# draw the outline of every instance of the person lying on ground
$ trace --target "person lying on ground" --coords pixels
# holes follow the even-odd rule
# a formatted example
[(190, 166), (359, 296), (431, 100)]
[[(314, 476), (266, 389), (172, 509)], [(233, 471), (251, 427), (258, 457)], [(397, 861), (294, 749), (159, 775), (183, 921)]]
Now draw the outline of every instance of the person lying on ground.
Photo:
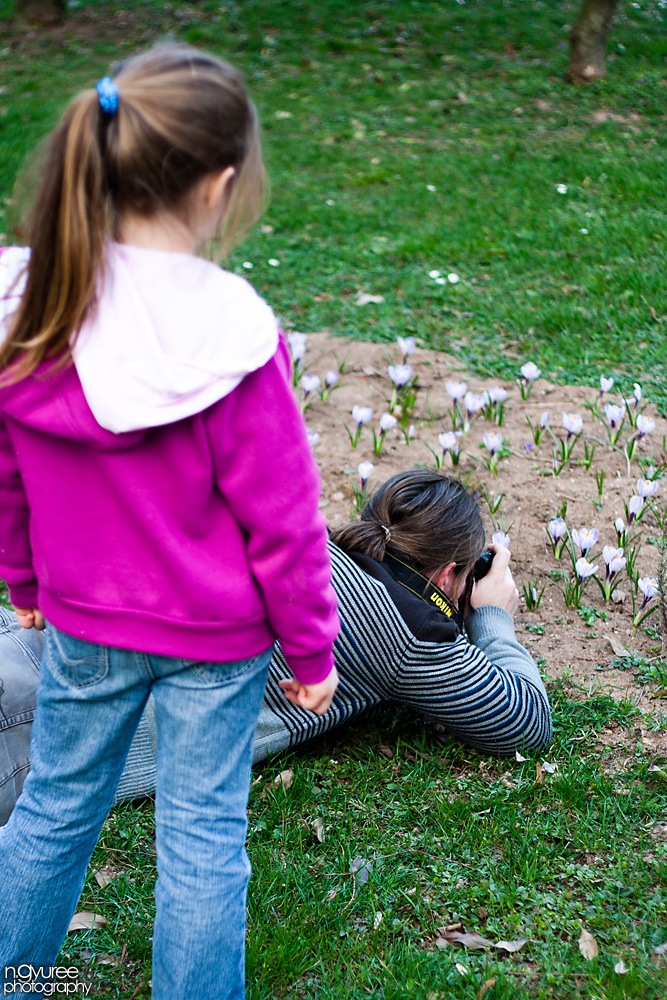
[[(359, 719), (384, 706), (402, 706), (441, 724), (447, 733), (483, 753), (504, 756), (546, 749), (553, 735), (548, 696), (534, 660), (515, 638), (513, 618), (518, 609), (518, 594), (509, 567), (510, 551), (496, 547), (490, 571), (467, 592), (472, 569), (484, 547), (485, 532), (477, 501), (457, 479), (431, 470), (411, 470), (391, 477), (375, 491), (358, 520), (332, 532), (329, 545), (342, 628), (333, 648), (340, 682), (330, 709), (321, 717), (299, 706), (280, 646), (276, 646), (270, 666), (269, 679), (254, 738), (254, 761), (300, 744), (348, 721)], [(0, 823), (7, 820), (29, 766), (29, 737), (44, 632), (20, 629), (12, 612), (0, 609)], [(155, 786), (156, 736), (153, 706), (149, 699), (116, 792), (116, 801), (152, 794)], [(455, 602), (461, 602), (467, 637), (456, 619)]]

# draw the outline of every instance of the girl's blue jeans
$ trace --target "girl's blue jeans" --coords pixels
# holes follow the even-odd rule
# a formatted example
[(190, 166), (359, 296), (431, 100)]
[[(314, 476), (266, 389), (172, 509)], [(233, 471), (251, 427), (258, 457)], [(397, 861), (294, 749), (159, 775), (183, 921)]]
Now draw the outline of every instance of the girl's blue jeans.
[(154, 696), (158, 735), (156, 807), (158, 872), (153, 948), (152, 995), (155, 1000), (242, 1000), (244, 993), (245, 903), (250, 866), (244, 849), (253, 734), (263, 695), (272, 649), (244, 661), (215, 663), (193, 662), (89, 644), (50, 627), (41, 668), (31, 747), (31, 769), (9, 823), (0, 830), (0, 982), (5, 983), (5, 967), (27, 963), (36, 967), (53, 965), (81, 893), (88, 864), (110, 806), (134, 732), (150, 691)]

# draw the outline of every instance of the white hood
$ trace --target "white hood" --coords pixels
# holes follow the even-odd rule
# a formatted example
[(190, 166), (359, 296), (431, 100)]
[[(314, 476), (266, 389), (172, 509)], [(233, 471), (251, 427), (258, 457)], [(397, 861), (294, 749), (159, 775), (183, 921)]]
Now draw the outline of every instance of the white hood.
[(192, 255), (137, 248), (129, 245), (109, 244), (107, 256), (107, 271), (97, 307), (81, 328), (72, 354), (87, 402), (101, 427), (116, 433), (163, 425), (194, 415), (228, 395), (246, 375), (264, 365), (276, 352), (278, 341), (277, 321), (272, 311), (246, 280)]
[[(107, 254), (107, 272), (97, 308), (82, 327), (73, 352), (74, 362), (88, 403), (98, 423), (113, 434), (163, 425), (194, 415), (228, 395), (246, 375), (264, 365), (275, 353), (278, 342), (277, 322), (272, 310), (245, 280), (191, 255), (143, 249), (110, 243)], [(31, 252), (26, 248), (13, 247), (5, 249), (0, 257), (0, 328), (4, 327), (18, 305), (25, 283), (25, 270)]]
[(3, 249), (0, 255), (0, 340), (4, 340), (7, 334), (6, 323), (18, 307), (26, 281), (26, 270), (30, 255), (30, 249), (19, 247), (9, 247)]

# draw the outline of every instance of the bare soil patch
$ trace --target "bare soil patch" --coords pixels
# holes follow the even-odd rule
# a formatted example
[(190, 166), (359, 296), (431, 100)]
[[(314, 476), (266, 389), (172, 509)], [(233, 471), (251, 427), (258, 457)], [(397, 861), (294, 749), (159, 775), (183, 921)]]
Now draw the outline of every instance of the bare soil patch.
[[(505, 493), (499, 514), (511, 539), (513, 572), (521, 591), (521, 579), (546, 581), (546, 589), (538, 612), (520, 611), (517, 617), (517, 635), (536, 659), (543, 659), (548, 677), (565, 679), (583, 697), (604, 693), (630, 700), (647, 712), (667, 712), (667, 693), (639, 683), (633, 670), (609, 669), (616, 643), (649, 659), (659, 653), (660, 641), (641, 630), (632, 635), (631, 583), (624, 578), (619, 587), (626, 595), (622, 603), (604, 602), (596, 584), (591, 580), (581, 603), (599, 608), (608, 617), (586, 625), (575, 608), (567, 608), (563, 596), (547, 575), (555, 566), (572, 571), (567, 555), (555, 562), (545, 528), (566, 500), (568, 528), (598, 528), (599, 539), (592, 553), (603, 577), (602, 545), (617, 545), (613, 520), (625, 517), (623, 501), (629, 501), (641, 472), (635, 460), (629, 472), (626, 457), (609, 446), (605, 426), (584, 407), (584, 400), (594, 401), (600, 388), (556, 385), (539, 378), (526, 402), (515, 383), (480, 379), (468, 374), (453, 358), (435, 350), (416, 349), (408, 360), (419, 377), (416, 403), (412, 419), (416, 435), (409, 445), (398, 427), (389, 432), (380, 456), (374, 456), (371, 426), (377, 430), (380, 413), (387, 411), (392, 388), (386, 366), (401, 363), (398, 346), (351, 341), (321, 333), (309, 335), (304, 370), (321, 375), (345, 362), (340, 384), (325, 403), (316, 398), (305, 414), (308, 427), (321, 436), (313, 450), (322, 475), (322, 510), (331, 528), (350, 519), (354, 496), (351, 479), (358, 483), (357, 464), (368, 459), (375, 466), (369, 489), (404, 468), (435, 464), (427, 445), (439, 452), (438, 433), (452, 428), (446, 380), (464, 380), (475, 393), (499, 384), (509, 392), (502, 428), (479, 416), (461, 441), (460, 475), (471, 473), (470, 485), (483, 484), (490, 493)], [(585, 429), (568, 466), (555, 478), (552, 473), (552, 438), (546, 435), (537, 449), (525, 450), (532, 437), (526, 415), (535, 423), (546, 410), (556, 435), (563, 436), (562, 413), (581, 413)], [(511, 442), (512, 456), (500, 462), (496, 477), (470, 456), (485, 457), (479, 446), (485, 431), (499, 431)], [(644, 541), (637, 564), (641, 576), (656, 576), (659, 557), (659, 527), (652, 513), (644, 514)], [(637, 457), (652, 455), (657, 466), (662, 460), (667, 423), (650, 403), (644, 412), (656, 419), (656, 429), (639, 443)], [(351, 411), (354, 404), (373, 407), (373, 422), (363, 428), (357, 449), (352, 449), (345, 425), (353, 429)], [(589, 472), (583, 465), (584, 441), (597, 446)], [(598, 496), (594, 470), (605, 470), (602, 497)], [(661, 629), (659, 610), (646, 622)], [(544, 634), (533, 634), (530, 627), (544, 625)], [(493, 528), (486, 510), (489, 538)], [(666, 489), (662, 480), (656, 499)], [(449, 457), (443, 468), (451, 472)]]

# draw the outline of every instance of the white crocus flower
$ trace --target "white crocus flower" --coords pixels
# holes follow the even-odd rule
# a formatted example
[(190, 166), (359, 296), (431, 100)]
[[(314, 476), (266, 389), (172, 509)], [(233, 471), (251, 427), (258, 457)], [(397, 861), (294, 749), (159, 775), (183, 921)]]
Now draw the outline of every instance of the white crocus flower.
[(626, 566), (626, 558), (623, 556), (617, 556), (608, 564), (608, 568), (610, 579)]
[(633, 495), (628, 504), (628, 525), (630, 526), (635, 518), (640, 512), (644, 504), (644, 499), (638, 495)]
[(310, 446), (313, 447), (319, 442), (320, 438), (320, 433), (314, 432), (308, 428), (307, 431), (307, 435)]
[(338, 382), (339, 376), (339, 372), (336, 370), (328, 370), (325, 376), (325, 380), (327, 387), (331, 388)]
[(401, 387), (409, 381), (412, 375), (412, 367), (408, 364), (402, 364), (404, 365), (393, 366), (389, 365), (387, 370), (390, 378), (397, 388)]
[(625, 531), (625, 524), (622, 518), (618, 517), (614, 523), (615, 530), (619, 539), (622, 537)]
[(315, 391), (320, 387), (321, 381), (320, 377), (307, 372), (301, 377), (300, 384), (306, 396)]
[(416, 343), (414, 337), (401, 338), (400, 335), (397, 339), (398, 346), (402, 353), (403, 363), (404, 365), (407, 358), (416, 348)]
[(602, 556), (608, 567), (614, 559), (622, 557), (624, 552), (623, 548), (614, 548), (613, 546), (605, 545), (602, 551)]
[(372, 408), (355, 405), (352, 410), (352, 416), (358, 429), (359, 428), (366, 424), (372, 419), (373, 413)]
[(635, 515), (639, 513), (643, 506), (644, 500), (640, 495), (633, 495), (630, 500), (628, 505), (628, 509), (631, 514)]
[(522, 365), (520, 370), (523, 377), (528, 383), (535, 381), (541, 375), (541, 371), (531, 360)]
[(492, 456), (503, 447), (503, 435), (499, 433), (484, 432), (483, 437), (483, 443)]
[(465, 382), (447, 381), (446, 384), (446, 389), (452, 400), (456, 402), (464, 397), (467, 391), (467, 386)]
[(561, 517), (557, 517), (549, 522), (548, 529), (550, 536), (556, 541), (563, 537), (567, 534), (567, 528), (565, 520)]
[(658, 490), (658, 482), (651, 481), (650, 479), (638, 479), (636, 485), (636, 491), (639, 496), (644, 499), (647, 499), (653, 496)]
[(606, 377), (601, 374), (600, 379), (601, 394), (609, 391), (613, 388), (614, 382), (613, 377)]
[(655, 420), (642, 414), (639, 414), (636, 419), (636, 426), (639, 433), (638, 436), (640, 438), (649, 433), (655, 429)]
[(464, 397), (464, 403), (467, 413), (471, 415), (480, 410), (484, 404), (483, 397), (470, 391), (467, 391)]
[(540, 418), (539, 425), (541, 429), (545, 429), (550, 423), (551, 418), (549, 412), (543, 412)]
[(578, 434), (582, 431), (583, 425), (583, 419), (580, 414), (564, 413), (562, 418), (563, 426), (567, 431), (569, 436)]
[(582, 582), (590, 576), (596, 573), (598, 568), (597, 565), (593, 565), (582, 556), (575, 564), (575, 568), (579, 581)]
[(588, 529), (583, 528), (578, 531), (576, 529), (572, 531), (572, 539), (574, 544), (578, 546), (584, 557), (587, 553), (598, 540), (598, 532), (596, 528)]
[(625, 413), (625, 411), (623, 407), (607, 402), (605, 405), (605, 414), (610, 423), (611, 427), (615, 428), (617, 424), (621, 421)]
[(456, 434), (453, 432), (442, 432), (438, 437), (439, 442), (445, 452), (452, 450), (458, 451), (458, 443)]
[(359, 464), (357, 469), (361, 482), (361, 490), (363, 491), (367, 482), (374, 470), (374, 465), (369, 461), (364, 461)]
[(292, 332), (287, 335), (287, 338), (294, 363), (300, 361), (306, 353), (306, 347), (307, 335), (302, 333)]
[(380, 429), (383, 434), (385, 434), (397, 425), (397, 418), (386, 412), (383, 412), (380, 417)]
[(633, 383), (633, 395), (635, 402), (636, 406), (638, 406), (641, 400), (642, 396), (642, 391), (641, 386), (637, 383)]
[(657, 578), (649, 578), (647, 577), (638, 579), (638, 585), (639, 589), (644, 595), (644, 601), (642, 607), (652, 599), (658, 595), (659, 591), (658, 581)]
[(508, 393), (503, 387), (497, 386), (493, 386), (488, 389), (488, 394), (489, 400), (493, 403), (503, 403), (508, 397)]

